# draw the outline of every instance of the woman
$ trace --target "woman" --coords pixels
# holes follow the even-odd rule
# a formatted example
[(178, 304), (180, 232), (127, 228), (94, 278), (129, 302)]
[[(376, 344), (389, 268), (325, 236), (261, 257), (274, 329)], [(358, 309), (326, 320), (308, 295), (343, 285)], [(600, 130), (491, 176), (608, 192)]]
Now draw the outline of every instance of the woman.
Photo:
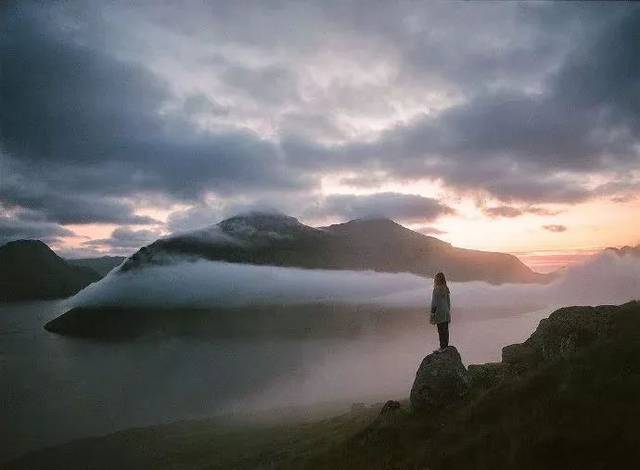
[(432, 294), (430, 324), (436, 324), (438, 331), (440, 344), (440, 348), (433, 352), (439, 353), (444, 351), (448, 347), (449, 337), (450, 307), (450, 293), (446, 283), (445, 275), (440, 271), (434, 278), (434, 288)]

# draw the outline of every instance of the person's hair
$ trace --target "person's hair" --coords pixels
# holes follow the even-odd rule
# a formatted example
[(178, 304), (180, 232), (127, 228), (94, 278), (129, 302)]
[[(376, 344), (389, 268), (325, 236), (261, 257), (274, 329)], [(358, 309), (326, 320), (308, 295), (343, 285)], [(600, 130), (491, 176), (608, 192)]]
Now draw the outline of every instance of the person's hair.
[(437, 286), (446, 286), (446, 280), (445, 276), (443, 272), (439, 272), (435, 275), (434, 280), (434, 285)]

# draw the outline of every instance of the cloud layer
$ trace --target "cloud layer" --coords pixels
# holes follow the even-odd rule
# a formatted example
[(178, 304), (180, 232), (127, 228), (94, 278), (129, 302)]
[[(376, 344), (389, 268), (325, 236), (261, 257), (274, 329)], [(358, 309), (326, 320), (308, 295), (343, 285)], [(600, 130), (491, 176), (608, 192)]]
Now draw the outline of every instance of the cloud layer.
[(428, 222), (433, 220), (440, 216), (454, 214), (454, 210), (435, 199), (416, 195), (386, 192), (370, 195), (357, 195), (343, 194), (327, 196), (315, 207), (308, 211), (307, 215), (318, 217), (336, 216), (342, 219), (373, 218), (378, 217), (398, 220)]
[[(425, 308), (432, 286), (431, 280), (406, 273), (388, 273), (345, 271), (313, 270), (215, 262), (199, 260), (195, 262), (181, 262), (120, 273), (114, 271), (98, 282), (87, 287), (70, 300), (71, 306), (138, 306), (162, 308), (179, 307), (249, 306), (258, 304), (285, 305), (311, 303), (338, 303), (384, 305), (411, 308)], [(560, 278), (548, 285), (526, 285), (508, 284), (496, 286), (481, 282), (451, 283), (453, 303), (457, 308), (474, 310), (537, 309), (560, 305), (617, 304), (640, 298), (640, 258), (628, 255), (622, 256), (606, 251), (581, 264), (567, 269)]]
[[(2, 179), (0, 203), (15, 227), (25, 227), (24, 210), (36, 211), (44, 222), (36, 232), (52, 238), (66, 236), (59, 225), (96, 223), (155, 226), (148, 230), (172, 229), (135, 210), (145, 201), (166, 207), (177, 203), (192, 209), (191, 216), (215, 199), (221, 208), (268, 203), (295, 215), (343, 218), (377, 214), (423, 224), (454, 212), (437, 196), (397, 194), (381, 188), (386, 184), (428, 180), (457, 195), (481, 194), (497, 203), (486, 211), (489, 217), (514, 217), (536, 204), (575, 204), (600, 196), (625, 201), (637, 192), (640, 124), (639, 54), (640, 9), (633, 4), (424, 4), (353, 2), (295, 2), (272, 8), (258, 2), (247, 5), (155, 5), (108, 2), (98, 5), (22, 2), (5, 7), (5, 33), (0, 41), (0, 59), (3, 65), (0, 114)], [(378, 194), (332, 194), (322, 183), (325, 176), (351, 174), (342, 181)], [(168, 225), (192, 227), (186, 216), (177, 214)]]

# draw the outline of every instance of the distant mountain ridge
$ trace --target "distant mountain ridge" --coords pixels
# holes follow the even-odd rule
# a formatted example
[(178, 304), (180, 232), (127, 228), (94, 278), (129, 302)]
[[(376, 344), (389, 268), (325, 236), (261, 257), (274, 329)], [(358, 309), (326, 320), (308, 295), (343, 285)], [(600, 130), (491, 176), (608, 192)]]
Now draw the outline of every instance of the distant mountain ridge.
[(47, 299), (67, 297), (76, 293), (89, 284), (98, 280), (101, 276), (89, 268), (70, 265), (57, 255), (44, 243), (38, 240), (15, 240), (0, 247), (0, 301), (14, 301), (38, 299)]
[(624, 256), (628, 255), (631, 256), (640, 257), (640, 244), (635, 246), (624, 246), (620, 248), (610, 247), (606, 248), (605, 251), (613, 252), (619, 256)]
[(315, 228), (300, 223), (296, 218), (284, 215), (254, 213), (229, 218), (211, 227), (158, 240), (136, 252), (119, 269), (123, 272), (143, 268), (150, 265), (171, 263), (178, 256), (196, 259), (315, 269), (368, 270), (383, 272), (408, 272), (427, 277), (431, 277), (441, 270), (453, 281), (466, 281), (481, 280), (496, 284), (509, 282), (522, 283), (547, 282), (552, 276), (536, 273), (511, 254), (457, 248), (436, 238), (417, 233), (389, 219), (360, 219), (324, 227)]
[(64, 259), (67, 263), (72, 265), (91, 269), (96, 272), (102, 277), (104, 276), (114, 268), (122, 263), (127, 258), (123, 256), (101, 256), (103, 257), (90, 258), (86, 258)]

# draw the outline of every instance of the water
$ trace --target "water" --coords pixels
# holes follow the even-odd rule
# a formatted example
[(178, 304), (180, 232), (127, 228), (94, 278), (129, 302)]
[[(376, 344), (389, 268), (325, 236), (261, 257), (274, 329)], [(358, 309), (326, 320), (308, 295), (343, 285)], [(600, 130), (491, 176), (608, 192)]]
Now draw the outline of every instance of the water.
[[(42, 325), (66, 310), (63, 301), (0, 304), (0, 463), (27, 451), (91, 435), (99, 435), (126, 428), (207, 416), (237, 410), (243, 411), (293, 405), (311, 405), (324, 402), (396, 399), (407, 396), (417, 367), (424, 355), (436, 348), (437, 334), (426, 320), (418, 327), (408, 324), (406, 329), (385, 336), (369, 335), (352, 338), (288, 339), (278, 338), (215, 340), (184, 338), (150, 338), (127, 342), (109, 343), (63, 337), (43, 330)], [(500, 360), (501, 346), (525, 340), (549, 309), (505, 318), (456, 322), (451, 326), (451, 340), (459, 349), (466, 364)]]

